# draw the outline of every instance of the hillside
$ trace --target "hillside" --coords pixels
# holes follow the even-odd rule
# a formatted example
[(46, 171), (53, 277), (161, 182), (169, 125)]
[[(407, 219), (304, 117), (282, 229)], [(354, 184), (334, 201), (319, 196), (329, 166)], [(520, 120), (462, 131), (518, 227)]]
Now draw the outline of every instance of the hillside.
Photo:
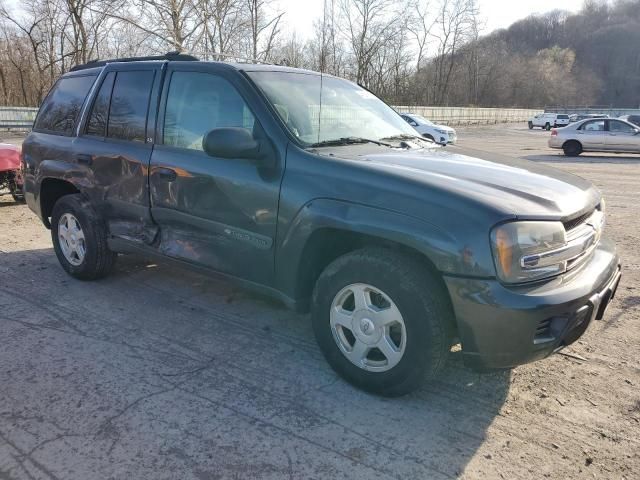
[[(461, 105), (538, 107), (544, 105), (610, 105), (620, 107), (640, 107), (640, 0), (622, 0), (609, 5), (604, 2), (588, 1), (579, 14), (569, 14), (560, 10), (537, 16), (531, 16), (515, 23), (509, 27), (468, 43), (452, 56), (433, 59), (415, 74), (418, 82), (437, 83), (437, 62), (447, 62), (452, 71), (446, 97), (439, 100), (444, 104)], [(438, 99), (417, 98), (418, 103), (431, 104)]]

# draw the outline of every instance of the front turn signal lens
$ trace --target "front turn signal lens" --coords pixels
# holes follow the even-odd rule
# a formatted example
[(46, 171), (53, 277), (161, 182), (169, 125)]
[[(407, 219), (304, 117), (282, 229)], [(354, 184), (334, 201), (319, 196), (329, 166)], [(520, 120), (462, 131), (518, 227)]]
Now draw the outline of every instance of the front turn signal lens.
[(513, 240), (506, 228), (499, 228), (495, 232), (495, 250), (498, 262), (505, 276), (510, 276), (512, 271), (513, 257)]

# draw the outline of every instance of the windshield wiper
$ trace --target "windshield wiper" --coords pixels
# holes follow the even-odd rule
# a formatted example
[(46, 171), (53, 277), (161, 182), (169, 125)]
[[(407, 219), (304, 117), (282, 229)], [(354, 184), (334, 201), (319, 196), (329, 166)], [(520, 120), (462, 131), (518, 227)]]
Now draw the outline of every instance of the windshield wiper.
[(432, 143), (436, 143), (431, 140), (418, 135), (404, 134), (398, 134), (400, 135), (396, 135), (382, 138), (382, 140), (420, 140)]
[(309, 145), (309, 147), (339, 146), (344, 145), (356, 144), (371, 143), (379, 145), (388, 147), (392, 147), (392, 145), (388, 143), (376, 140), (359, 137), (355, 137), (343, 137), (336, 139), (325, 140)]

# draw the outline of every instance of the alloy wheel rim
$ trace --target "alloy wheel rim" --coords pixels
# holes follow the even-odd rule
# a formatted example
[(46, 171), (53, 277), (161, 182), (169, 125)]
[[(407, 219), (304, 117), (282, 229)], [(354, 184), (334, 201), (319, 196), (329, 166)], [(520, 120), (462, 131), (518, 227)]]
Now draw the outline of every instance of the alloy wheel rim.
[(378, 288), (368, 284), (356, 283), (345, 287), (337, 293), (331, 305), (330, 324), (333, 337), (342, 354), (353, 364), (364, 370), (375, 372), (382, 372), (390, 370), (400, 362), (405, 352), (407, 334), (402, 314), (390, 297)]
[(76, 217), (69, 213), (65, 213), (60, 218), (58, 224), (58, 237), (61, 250), (66, 260), (74, 266), (78, 266), (82, 264), (86, 255), (86, 247), (85, 236), (80, 224)]

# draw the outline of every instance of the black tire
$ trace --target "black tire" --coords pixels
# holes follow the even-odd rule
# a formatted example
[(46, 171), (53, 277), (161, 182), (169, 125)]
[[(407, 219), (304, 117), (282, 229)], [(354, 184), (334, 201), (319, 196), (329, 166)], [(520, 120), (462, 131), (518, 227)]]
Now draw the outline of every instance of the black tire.
[(548, 131), (551, 130), (551, 126), (550, 123), (546, 123), (544, 127), (544, 129)]
[[(117, 255), (107, 247), (107, 231), (104, 223), (91, 206), (79, 193), (61, 197), (54, 205), (51, 218), (51, 232), (55, 253), (63, 269), (72, 276), (81, 280), (95, 280), (106, 276), (114, 266)], [(67, 213), (72, 214), (77, 220), (84, 234), (86, 251), (83, 261), (78, 265), (74, 265), (67, 259), (62, 251), (58, 234), (58, 227), (61, 217)]]
[[(364, 248), (347, 254), (337, 259), (326, 268), (320, 276), (313, 291), (312, 310), (312, 324), (317, 341), (326, 359), (333, 369), (347, 381), (364, 390), (386, 396), (397, 396), (409, 393), (434, 376), (443, 368), (449, 353), (453, 331), (453, 315), (446, 291), (438, 278), (414, 259), (382, 248)], [(373, 372), (357, 366), (347, 359), (338, 346), (330, 325), (330, 311), (335, 297), (344, 288), (355, 283), (366, 283), (385, 293), (395, 304), (402, 315), (406, 330), (406, 344), (403, 356), (395, 366), (383, 372)]]
[(530, 120), (528, 123), (528, 127), (530, 131), (531, 130), (533, 129), (533, 124)]
[(563, 150), (565, 155), (572, 157), (579, 156), (582, 152), (582, 147), (579, 142), (574, 140), (570, 140), (563, 145)]

